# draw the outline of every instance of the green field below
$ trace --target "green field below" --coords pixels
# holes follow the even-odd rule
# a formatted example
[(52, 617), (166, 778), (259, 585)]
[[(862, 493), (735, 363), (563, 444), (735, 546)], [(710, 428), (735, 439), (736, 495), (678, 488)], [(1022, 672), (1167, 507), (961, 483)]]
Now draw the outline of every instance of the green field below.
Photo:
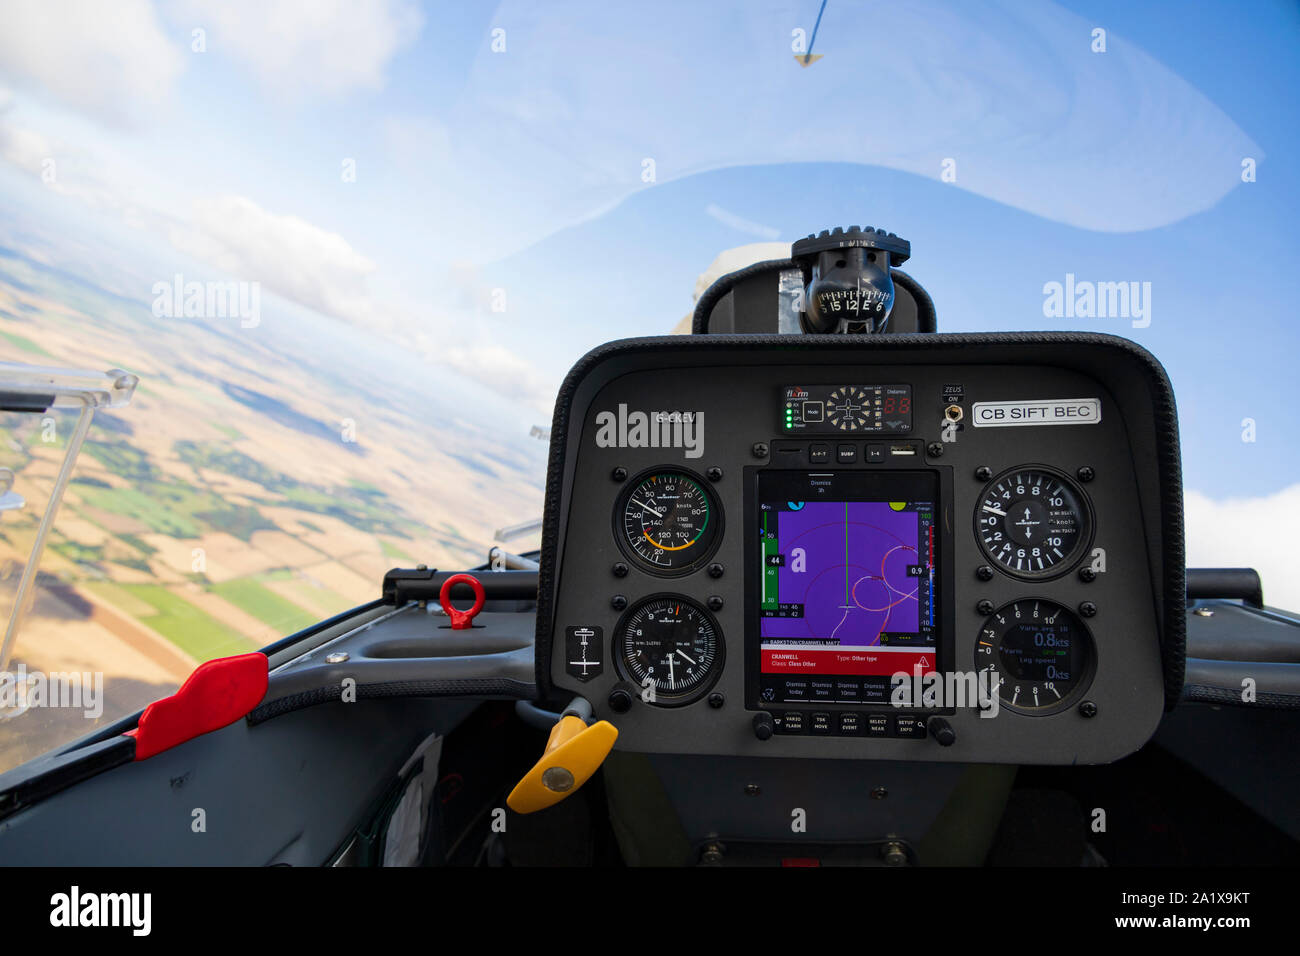
[(293, 633), (317, 622), (318, 617), (271, 590), (255, 578), (245, 577), (216, 584), (209, 588), (212, 592), (273, 628), (279, 636), (284, 636)]
[(255, 650), (256, 646), (249, 640), (191, 603), (160, 585), (123, 583), (117, 586), (134, 598), (152, 607), (156, 614), (138, 617), (142, 622), (166, 637), (199, 662)]

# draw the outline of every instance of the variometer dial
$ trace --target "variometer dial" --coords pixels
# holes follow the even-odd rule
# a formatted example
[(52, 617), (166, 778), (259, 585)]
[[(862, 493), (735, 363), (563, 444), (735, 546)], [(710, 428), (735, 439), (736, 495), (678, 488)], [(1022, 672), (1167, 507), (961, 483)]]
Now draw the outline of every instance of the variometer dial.
[(1091, 539), (1091, 518), (1087, 503), (1081, 492), (1065, 477), (1043, 467), (1024, 467), (1010, 470), (992, 481), (982, 492), (975, 514), (975, 529), (982, 548), (988, 559), (1013, 575), (1028, 579), (1053, 577), (1068, 570), (1079, 558)]
[(660, 574), (681, 574), (693, 569), (711, 556), (721, 525), (720, 510), (702, 480), (682, 471), (662, 471), (644, 474), (633, 480), (620, 498), (615, 518), (616, 532), (622, 546), (644, 569)]
[(1081, 620), (1070, 611), (1055, 602), (1037, 599), (1021, 599), (998, 609), (987, 619), (976, 643), (976, 664), (980, 670), (989, 672), (1002, 703), (1014, 710), (1032, 714), (1050, 714), (1067, 708), (1086, 690), (1094, 670), (1094, 648), (1091, 634)]
[(615, 656), (626, 678), (639, 687), (648, 702), (671, 706), (694, 701), (712, 686), (721, 670), (724, 648), (720, 632), (714, 618), (698, 604), (681, 595), (655, 595), (638, 603), (627, 611), (617, 626), (614, 637)]

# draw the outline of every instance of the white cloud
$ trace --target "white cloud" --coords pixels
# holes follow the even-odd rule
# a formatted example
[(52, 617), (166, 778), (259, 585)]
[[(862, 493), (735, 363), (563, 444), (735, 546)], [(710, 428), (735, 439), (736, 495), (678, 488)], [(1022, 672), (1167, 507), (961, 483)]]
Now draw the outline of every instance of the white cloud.
[(0, 75), (18, 87), (35, 90), (54, 101), (101, 120), (116, 124), (140, 118), (141, 111), (155, 108), (165, 100), (184, 63), (180, 48), (163, 33), (150, 0), (5, 0), (0, 31)]
[(0, 158), (29, 173), (40, 176), (43, 161), (53, 156), (53, 148), (46, 138), (33, 130), (0, 123)]
[(356, 88), (382, 89), (386, 67), (397, 52), (415, 39), (423, 25), (423, 16), (409, 0), (375, 0), (360, 4), (346, 0), (227, 0), (217, 3), (192, 0), (183, 9), (195, 26), (208, 30), (208, 55), (227, 55), (248, 67), (265, 87), (277, 95), (293, 98), (312, 93), (337, 94)]
[(495, 392), (505, 398), (529, 405), (533, 409), (549, 416), (553, 407), (556, 388), (540, 374), (535, 366), (509, 349), (499, 345), (486, 343), (466, 346), (439, 347), (429, 356), (468, 377), (492, 387)]
[(555, 388), (532, 363), (480, 332), (466, 344), (465, 322), (483, 311), (470, 295), (481, 291), (473, 271), (460, 276), (466, 298), (454, 340), (460, 344), (448, 346), (452, 324), (443, 317), (419, 315), (373, 298), (367, 281), (378, 270), (375, 263), (356, 249), (342, 236), (295, 217), (267, 211), (247, 197), (229, 196), (195, 201), (190, 222), (171, 228), (171, 242), (180, 250), (237, 278), (261, 283), (265, 289), (321, 313), (389, 337), (436, 366), (446, 367), (492, 388), (499, 395), (549, 414)]
[(172, 228), (171, 241), (180, 250), (240, 278), (261, 283), (267, 290), (331, 316), (362, 324), (374, 324), (379, 318), (367, 291), (366, 278), (377, 269), (372, 261), (354, 249), (343, 237), (294, 216), (271, 213), (246, 197), (227, 196), (194, 201), (190, 223)]
[(1295, 568), (1294, 543), (1300, 539), (1300, 483), (1269, 495), (1253, 498), (1216, 501), (1197, 491), (1186, 491), (1184, 496), (1188, 567), (1252, 567), (1260, 573), (1266, 602), (1271, 606), (1300, 613), (1300, 575)]

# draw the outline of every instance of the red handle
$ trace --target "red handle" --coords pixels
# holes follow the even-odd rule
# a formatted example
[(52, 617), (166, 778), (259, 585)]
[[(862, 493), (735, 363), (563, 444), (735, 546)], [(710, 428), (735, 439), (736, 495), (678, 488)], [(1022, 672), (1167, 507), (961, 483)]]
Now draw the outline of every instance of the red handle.
[[(473, 619), (483, 608), (486, 597), (484, 587), (478, 579), (468, 574), (456, 574), (446, 579), (439, 592), (440, 605), (451, 621), (451, 629), (471, 629)], [(451, 604), (450, 597), (451, 591), (454, 586), (463, 583), (469, 584), (475, 593), (475, 602), (470, 609), (463, 611), (456, 608)]]

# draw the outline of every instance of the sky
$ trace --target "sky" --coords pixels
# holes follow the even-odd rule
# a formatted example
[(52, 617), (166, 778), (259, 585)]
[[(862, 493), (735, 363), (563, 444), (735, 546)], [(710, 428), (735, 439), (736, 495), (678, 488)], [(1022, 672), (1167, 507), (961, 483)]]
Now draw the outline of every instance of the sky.
[[(758, 241), (788, 242), (831, 225), (881, 225), (913, 242), (908, 271), (933, 294), (942, 331), (1084, 329), (1126, 335), (1153, 351), (1169, 371), (1180, 403), (1192, 564), (1254, 564), (1300, 608), (1283, 542), (1300, 534), (1296, 452), (1290, 437), (1300, 210), (1300, 7), (1290, 2), (1095, 3), (827, 0), (807, 67), (792, 52), (811, 38), (821, 0), (613, 5), (595, 2), (418, 3), (413, 0), (230, 0), (222, 4), (183, 0), (0, 0), (0, 212), (61, 253), (61, 260), (139, 298), (175, 269), (261, 282), (286, 341), (308, 320), (375, 343), (366, 362), (397, 354), (416, 388), (421, 363), (484, 386), (527, 425), (547, 421), (557, 383), (582, 352), (610, 338), (665, 332), (691, 309), (695, 280), (722, 250)], [(1044, 314), (1045, 287), (1068, 277), (1149, 288), (1149, 326), (1121, 316), (1071, 317)]]

